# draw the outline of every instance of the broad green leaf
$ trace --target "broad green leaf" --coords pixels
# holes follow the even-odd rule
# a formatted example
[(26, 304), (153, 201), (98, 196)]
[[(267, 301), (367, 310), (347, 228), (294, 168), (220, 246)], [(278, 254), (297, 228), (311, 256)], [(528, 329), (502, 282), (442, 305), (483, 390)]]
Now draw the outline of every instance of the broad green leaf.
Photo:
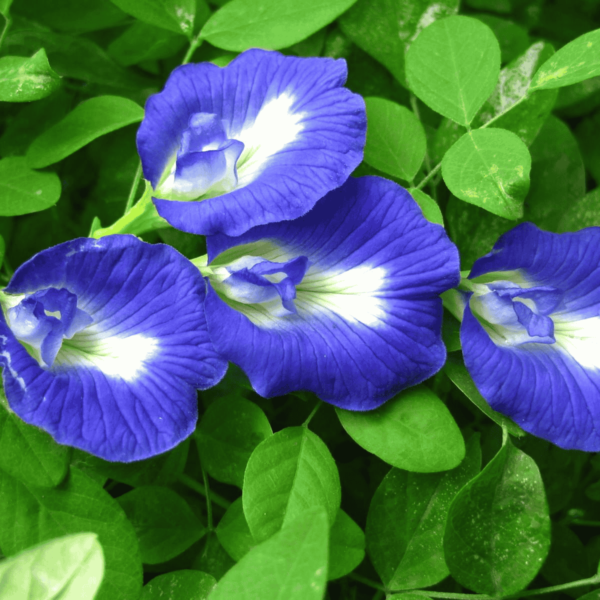
[(41, 99), (53, 93), (60, 85), (60, 77), (51, 69), (45, 50), (42, 48), (30, 58), (11, 56), (0, 57), (0, 101), (9, 102), (28, 102)]
[(426, 219), (433, 223), (434, 223), (444, 226), (443, 216), (438, 204), (427, 194), (421, 190), (416, 188), (409, 188), (408, 191), (419, 205)]
[(478, 435), (470, 438), (465, 459), (458, 467), (445, 473), (433, 474), (412, 473), (394, 468), (388, 473), (373, 496), (367, 518), (367, 546), (370, 558), (385, 586), (391, 589), (407, 589), (429, 587), (443, 580), (449, 573), (444, 557), (443, 541), (445, 522), (452, 501), (461, 488), (479, 472), (481, 467), (481, 453)]
[(190, 39), (193, 32), (196, 7), (196, 0), (110, 0), (117, 6), (126, 13), (130, 14), (143, 22), (178, 33), (185, 35)]
[(327, 580), (328, 564), (329, 519), (325, 510), (321, 508), (306, 511), (289, 522), (287, 526), (268, 540), (254, 548), (226, 573), (210, 596), (210, 600), (263, 600), (278, 598), (289, 600), (322, 600)]
[[(23, 483), (39, 487), (55, 487), (65, 478), (68, 470), (71, 451), (69, 447), (57, 444), (48, 433), (24, 422), (11, 411), (4, 407), (4, 402), (0, 402), (0, 466), (2, 470), (18, 479)], [(0, 392), (4, 396), (4, 391)]]
[(405, 52), (423, 29), (436, 20), (457, 14), (459, 4), (459, 0), (413, 0), (409, 2), (400, 2), (393, 0), (360, 0), (340, 18), (339, 23), (342, 30), (352, 41), (382, 64), (406, 87), (405, 70)]
[(578, 142), (581, 153), (585, 166), (597, 184), (600, 183), (600, 146), (597, 142), (600, 137), (600, 111), (597, 111), (590, 116), (582, 120), (575, 129), (574, 133)]
[(578, 597), (578, 600), (600, 600), (600, 589), (593, 591)]
[(592, 191), (576, 202), (565, 206), (564, 212), (557, 228), (557, 232), (574, 232), (587, 227), (596, 226), (600, 226), (600, 187)]
[(256, 404), (243, 398), (225, 397), (210, 405), (201, 420), (196, 432), (202, 464), (209, 474), (218, 481), (242, 487), (245, 469), (251, 454), (257, 445), (272, 435), (272, 429), (266, 416)]
[(27, 214), (44, 210), (55, 204), (59, 200), (61, 193), (61, 182), (55, 173), (43, 173), (34, 171), (28, 167), (27, 160), (23, 157), (9, 157), (0, 160), (0, 216), (14, 216)]
[(194, 570), (177, 570), (154, 578), (143, 588), (140, 600), (207, 600), (211, 592), (216, 584), (216, 580), (209, 574)]
[(462, 136), (466, 132), (466, 128), (456, 123), (450, 119), (444, 118), (435, 132), (431, 149), (433, 162), (436, 164), (442, 161), (443, 158), (446, 153)]
[(329, 566), (328, 579), (332, 580), (340, 578), (350, 573), (361, 564), (365, 555), (365, 535), (358, 525), (341, 508), (331, 529), (330, 537), (329, 558)]
[(499, 43), (501, 51), (501, 60), (502, 64), (508, 63), (523, 53), (531, 43), (526, 29), (512, 21), (489, 14), (478, 14), (474, 16), (488, 26), (494, 33)]
[(557, 88), (571, 85), (590, 78), (600, 75), (600, 29), (596, 29), (577, 38), (563, 47), (540, 67), (531, 83), (530, 90)]
[(600, 104), (600, 76), (585, 80), (573, 85), (558, 89), (558, 98), (555, 107), (562, 114), (568, 117), (574, 117), (586, 115)]
[(126, 98), (115, 96), (100, 96), (82, 102), (62, 120), (45, 132), (32, 143), (27, 152), (27, 159), (30, 166), (37, 168), (41, 168), (57, 162), (70, 155), (99, 137), (133, 123), (140, 122), (144, 116), (144, 110), (134, 102)]
[(94, 533), (82, 533), (59, 538), (36, 546), (7, 559), (0, 561), (0, 597), (11, 600), (93, 600), (103, 578), (104, 562), (102, 548)]
[(476, 592), (497, 596), (514, 594), (526, 588), (539, 571), (548, 553), (550, 545), (550, 522), (543, 484), (537, 466), (531, 458), (516, 448), (508, 440), (499, 452), (478, 476), (462, 488), (452, 503), (448, 517), (444, 539), (445, 558), (451, 574), (460, 584)]
[(376, 410), (365, 412), (356, 412), (335, 408), (343, 428), (358, 444), (392, 466), (410, 471), (425, 473), (444, 471), (455, 468), (465, 457), (465, 446), (462, 434), (447, 407), (430, 389), (424, 386), (418, 386), (405, 391), (388, 401)]
[(220, 543), (230, 556), (237, 562), (255, 546), (256, 544), (248, 526), (243, 510), (242, 499), (241, 497), (233, 502), (222, 517), (216, 529), (216, 534)]
[(497, 215), (510, 219), (517, 219), (523, 215), (523, 202), (528, 192), (530, 183), (531, 157), (526, 146), (517, 135), (507, 130), (491, 128), (470, 131), (463, 135), (446, 154), (442, 162), (442, 173), (445, 183), (453, 194), (461, 200), (473, 204)]
[(233, 560), (221, 545), (216, 535), (209, 532), (202, 544), (202, 549), (193, 561), (191, 567), (192, 569), (204, 572), (214, 577), (218, 582), (235, 564)]
[(304, 0), (300, 3), (295, 0), (231, 0), (208, 19), (201, 31), (201, 36), (212, 45), (226, 50), (241, 51), (254, 47), (274, 50), (287, 47), (305, 39), (330, 23), (348, 9), (357, 0)]
[(414, 113), (405, 107), (383, 98), (370, 97), (365, 99), (368, 121), (366, 146), (364, 152), (364, 160), (373, 167), (389, 175), (409, 181), (413, 179), (422, 165), (426, 151), (426, 139), (423, 127)]
[(459, 354), (455, 353), (450, 353), (448, 357), (443, 369), (450, 379), (465, 395), (474, 405), (493, 421), (502, 427), (507, 429), (510, 434), (516, 437), (521, 437), (525, 435), (524, 431), (510, 419), (502, 414), (493, 410), (482, 396), (477, 389), (464, 364)]
[(425, 28), (410, 47), (406, 55), (406, 75), (410, 88), (424, 103), (437, 112), (465, 126), (469, 125), (482, 105), (495, 88), (500, 70), (500, 47), (491, 29), (473, 17), (453, 16), (433, 23)]
[(103, 489), (76, 469), (71, 467), (70, 476), (58, 488), (50, 489), (23, 485), (19, 481), (0, 471), (0, 547), (8, 557), (39, 543), (69, 534), (87, 532), (96, 533), (103, 550), (105, 563), (104, 578), (95, 600), (131, 600), (139, 595), (142, 584), (142, 567), (134, 529), (117, 502)]
[(341, 487), (336, 464), (327, 447), (320, 438), (305, 427), (288, 427), (269, 437), (256, 447), (247, 464), (242, 495), (244, 513), (250, 530), (257, 543), (266, 540), (291, 521), (315, 507), (322, 507), (326, 509), (331, 526), (335, 520), (341, 501)]
[(206, 533), (206, 529), (198, 519), (183, 498), (174, 491), (164, 487), (154, 486), (143, 486), (118, 497), (118, 501), (137, 533), (142, 562), (146, 564), (156, 564), (168, 561), (181, 553), (197, 541)]

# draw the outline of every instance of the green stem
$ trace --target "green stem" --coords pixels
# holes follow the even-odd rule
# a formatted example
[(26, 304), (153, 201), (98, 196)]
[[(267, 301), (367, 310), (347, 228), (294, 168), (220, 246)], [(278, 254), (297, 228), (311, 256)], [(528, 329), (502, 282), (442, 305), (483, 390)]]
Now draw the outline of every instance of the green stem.
[(203, 485), (187, 475), (181, 474), (177, 479), (184, 485), (203, 496), (208, 497), (206, 496), (210, 495), (211, 502), (227, 510), (231, 504), (231, 502), (222, 497), (213, 491), (209, 490)]
[(382, 585), (370, 579), (366, 578), (354, 573), (351, 573), (347, 576), (351, 579), (368, 586), (379, 591), (386, 593), (387, 589)]
[(142, 173), (142, 167), (141, 162), (139, 162), (130, 191), (127, 201), (124, 213), (126, 215), (132, 207), (134, 203), (135, 197), (137, 193), (141, 179)]
[(322, 403), (323, 402), (319, 401), (317, 403), (305, 421), (302, 425), (304, 427), (308, 427), (309, 424), (312, 419), (320, 407)]
[(504, 447), (507, 443), (509, 440), (509, 434), (507, 429), (505, 425), (503, 423), (502, 426), (502, 447)]
[(2, 44), (7, 33), (12, 22), (9, 16), (8, 15), (4, 15), (5, 22), (1, 33), (0, 34), (0, 49), (2, 46)]
[(573, 519), (569, 524), (584, 526), (600, 527), (600, 523), (599, 521), (595, 521), (580, 519)]
[(441, 169), (442, 163), (440, 162), (431, 170), (417, 186), (417, 189), (421, 189), (435, 176), (437, 172)]
[(212, 505), (209, 485), (208, 478), (206, 474), (205, 470), (201, 464), (201, 468), (202, 474), (204, 487), (208, 493), (205, 496), (206, 500), (207, 518), (207, 526), (209, 531), (214, 531), (213, 520)]
[(517, 106), (529, 98), (527, 93), (511, 105), (504, 111), (491, 119), (481, 126), (479, 129), (483, 129), (486, 128), (501, 118), (510, 111)]
[(202, 40), (199, 33), (191, 42), (187, 52), (182, 61), (182, 65), (189, 63), (195, 51), (202, 45)]

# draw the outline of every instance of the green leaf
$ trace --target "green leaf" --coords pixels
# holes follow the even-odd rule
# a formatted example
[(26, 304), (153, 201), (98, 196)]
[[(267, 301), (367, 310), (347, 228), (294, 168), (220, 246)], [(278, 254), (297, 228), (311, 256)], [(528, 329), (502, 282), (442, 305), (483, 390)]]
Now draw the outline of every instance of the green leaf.
[(4, 407), (4, 403), (0, 401), (3, 405), (0, 409), (0, 468), (23, 483), (39, 487), (55, 487), (65, 478), (68, 470), (71, 451), (69, 447), (57, 444), (48, 433), (24, 422), (11, 411)]
[(243, 510), (242, 498), (240, 497), (233, 502), (220, 520), (216, 530), (216, 534), (220, 543), (230, 556), (237, 562), (255, 546), (256, 544), (248, 526)]
[(135, 17), (141, 21), (157, 27), (166, 29), (184, 35), (191, 39), (193, 30), (196, 7), (196, 0), (110, 0), (116, 5), (125, 12)]
[(590, 192), (578, 201), (565, 206), (563, 215), (557, 229), (560, 232), (574, 232), (587, 227), (600, 226), (600, 188), (597, 188)]
[(71, 467), (70, 475), (59, 488), (49, 489), (25, 486), (0, 470), (0, 546), (6, 555), (10, 556), (41, 542), (72, 533), (90, 532), (96, 534), (104, 552), (105, 564), (105, 575), (95, 600), (131, 600), (139, 595), (142, 583), (142, 567), (135, 532), (117, 502), (103, 489), (76, 469)]
[(42, 48), (30, 58), (7, 56), (0, 58), (0, 101), (9, 102), (28, 102), (41, 99), (53, 93), (60, 85), (60, 79), (50, 66), (45, 50)]
[(413, 187), (408, 189), (408, 191), (418, 204), (422, 211), (425, 218), (431, 222), (444, 226), (443, 216), (438, 204), (427, 194), (421, 190)]
[(340, 18), (339, 23), (342, 30), (354, 43), (382, 64), (406, 87), (405, 70), (405, 52), (423, 29), (436, 20), (457, 14), (459, 4), (459, 0), (413, 0), (409, 2), (398, 2), (394, 0), (360, 0)]
[(156, 486), (143, 486), (118, 497), (118, 502), (133, 525), (138, 537), (140, 551), (142, 562), (146, 564), (156, 564), (168, 561), (184, 551), (197, 541), (206, 533), (206, 529), (198, 519), (183, 498), (168, 488)]
[(361, 564), (365, 555), (365, 535), (358, 525), (342, 510), (340, 509), (331, 530), (330, 536), (329, 559), (329, 568), (328, 579), (332, 580), (340, 578), (350, 573)]
[(596, 111), (595, 113), (581, 121), (576, 128), (574, 132), (579, 145), (585, 166), (597, 184), (600, 184), (600, 146), (597, 142), (600, 135), (600, 111)]
[(523, 53), (531, 43), (526, 29), (512, 21), (489, 14), (478, 14), (474, 16), (488, 26), (494, 33), (499, 43), (501, 51), (501, 60), (502, 64), (508, 63)]
[(424, 29), (411, 46), (406, 55), (406, 75), (410, 88), (424, 103), (437, 112), (465, 126), (469, 125), (482, 105), (495, 88), (500, 70), (500, 47), (491, 29), (473, 17), (455, 16), (435, 22)]
[(443, 580), (449, 573), (444, 557), (443, 542), (445, 521), (452, 501), (461, 488), (479, 472), (481, 467), (481, 452), (479, 444), (479, 435), (474, 435), (469, 441), (465, 459), (458, 467), (445, 473), (433, 474), (410, 473), (393, 467), (382, 481), (372, 499), (367, 518), (367, 548), (374, 566), (386, 587), (392, 589), (407, 589), (429, 587)]
[(56, 173), (42, 173), (31, 170), (28, 166), (27, 161), (24, 157), (9, 157), (0, 160), (0, 216), (14, 216), (27, 214), (44, 210), (54, 205), (59, 200), (61, 193), (61, 183)]
[(80, 104), (63, 119), (45, 132), (32, 143), (27, 152), (27, 159), (30, 166), (37, 168), (41, 168), (60, 161), (101, 136), (131, 124), (139, 122), (144, 118), (144, 110), (134, 102), (126, 98), (115, 96), (100, 96), (85, 101)]
[(305, 39), (330, 23), (348, 9), (357, 0), (303, 0), (302, 4), (294, 0), (232, 0), (211, 16), (202, 29), (201, 36), (211, 44), (222, 49), (240, 52), (253, 47), (275, 50), (287, 47)]
[(104, 560), (102, 549), (94, 533), (82, 533), (67, 536), (38, 545), (0, 562), (0, 596), (9, 600), (51, 600), (59, 598), (63, 600), (93, 600), (103, 578)]
[(451, 505), (444, 538), (445, 557), (451, 574), (462, 585), (476, 592), (497, 596), (514, 594), (526, 588), (539, 571), (548, 553), (550, 545), (550, 522), (543, 484), (538, 468), (531, 458), (516, 448), (508, 441), (483, 471), (460, 491)]
[(483, 10), (488, 10), (493, 12), (502, 13), (510, 13), (512, 9), (512, 0), (467, 0), (466, 4), (472, 8)]
[(367, 134), (367, 140), (364, 152), (364, 160), (373, 167), (389, 175), (409, 181), (413, 179), (422, 165), (426, 151), (426, 142), (425, 133), (419, 120), (412, 111), (394, 102), (381, 98), (372, 97), (365, 99), (368, 123)]
[(411, 471), (426, 473), (449, 470), (459, 465), (465, 455), (465, 447), (462, 435), (450, 412), (442, 401), (426, 386), (418, 386), (405, 391), (375, 410), (366, 412), (356, 412), (335, 408), (343, 428), (360, 446), (393, 466)]
[(246, 468), (242, 495), (244, 512), (250, 530), (257, 543), (266, 540), (298, 516), (315, 507), (322, 507), (326, 509), (331, 526), (335, 520), (341, 501), (341, 488), (337, 467), (326, 445), (306, 427), (288, 427), (269, 437), (256, 447), (249, 460)]
[(7, 16), (9, 13), (10, 8), (12, 4), (13, 0), (0, 0), (0, 12), (3, 16)]
[(328, 568), (328, 555), (329, 521), (327, 512), (321, 508), (307, 511), (289, 522), (285, 528), (268, 540), (254, 548), (226, 573), (210, 596), (210, 600), (264, 600), (270, 598), (279, 598), (287, 600), (320, 600), (324, 597)]
[(216, 580), (209, 574), (194, 570), (178, 570), (154, 578), (145, 586), (144, 586), (140, 600), (207, 600), (211, 592), (216, 584)]
[(442, 162), (442, 173), (445, 183), (453, 194), (461, 200), (473, 204), (497, 215), (510, 219), (517, 219), (523, 215), (523, 202), (529, 189), (531, 164), (531, 157), (526, 146), (516, 134), (502, 129), (489, 128), (470, 131), (463, 135), (446, 154)]
[(196, 433), (203, 466), (212, 477), (221, 482), (236, 485), (241, 488), (243, 483), (246, 466), (251, 455), (256, 446), (273, 434), (267, 417), (255, 403), (240, 397), (225, 397), (210, 405), (201, 420)]
[(218, 581), (233, 567), (235, 563), (222, 546), (218, 540), (217, 536), (210, 532), (206, 535), (206, 539), (202, 544), (203, 548), (194, 560), (191, 566), (192, 569), (204, 572), (211, 575)]
[(521, 437), (525, 435), (524, 431), (510, 419), (502, 414), (493, 410), (477, 389), (462, 360), (459, 353), (450, 353), (448, 357), (443, 369), (450, 379), (465, 395), (477, 408), (493, 421), (508, 431), (512, 435), (516, 437)]
[(577, 38), (563, 47), (551, 58), (544, 63), (537, 72), (530, 86), (530, 90), (558, 88), (571, 85), (590, 78), (600, 75), (600, 54), (598, 50), (600, 46), (600, 29), (596, 29)]

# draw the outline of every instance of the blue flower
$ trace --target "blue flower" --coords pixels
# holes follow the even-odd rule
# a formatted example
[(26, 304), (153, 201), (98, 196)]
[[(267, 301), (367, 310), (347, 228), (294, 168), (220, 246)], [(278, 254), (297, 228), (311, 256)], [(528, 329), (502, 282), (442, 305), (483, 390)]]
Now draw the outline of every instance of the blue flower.
[(458, 253), (441, 226), (428, 222), (408, 192), (392, 182), (375, 177), (349, 179), (342, 187), (329, 193), (310, 213), (293, 221), (256, 227), (239, 237), (216, 235), (207, 238), (209, 264), (202, 268), (209, 282), (206, 311), (209, 334), (218, 352), (244, 369), (256, 391), (263, 396), (281, 395), (296, 390), (312, 391), (325, 401), (341, 407), (356, 410), (372, 410), (403, 389), (423, 381), (442, 368), (446, 354), (441, 337), (442, 306), (439, 294), (459, 283)]
[(137, 139), (144, 175), (154, 188), (155, 204), (160, 215), (176, 228), (193, 233), (238, 235), (257, 225), (293, 219), (306, 213), (329, 191), (341, 185), (362, 159), (366, 130), (366, 116), (363, 98), (342, 87), (348, 74), (345, 61), (326, 58), (297, 58), (257, 49), (244, 52), (225, 68), (206, 63), (184, 65), (174, 70), (162, 92), (149, 98)]
[(60, 443), (77, 447), (108, 460), (130, 462), (169, 450), (193, 432), (197, 418), (197, 390), (217, 384), (225, 372), (226, 364), (216, 353), (208, 337), (203, 307), (206, 287), (196, 268), (170, 246), (147, 244), (132, 236), (110, 236), (100, 240), (78, 239), (44, 250), (18, 268), (4, 292), (0, 293), (0, 355), (6, 395), (11, 409), (26, 422), (45, 429)]
[(589, 228), (576, 233), (555, 234), (543, 231), (526, 222), (503, 235), (489, 254), (476, 261), (466, 283), (469, 291), (461, 328), (461, 339), (466, 366), (479, 390), (492, 408), (510, 417), (525, 430), (565, 448), (592, 451), (600, 451), (600, 228)]

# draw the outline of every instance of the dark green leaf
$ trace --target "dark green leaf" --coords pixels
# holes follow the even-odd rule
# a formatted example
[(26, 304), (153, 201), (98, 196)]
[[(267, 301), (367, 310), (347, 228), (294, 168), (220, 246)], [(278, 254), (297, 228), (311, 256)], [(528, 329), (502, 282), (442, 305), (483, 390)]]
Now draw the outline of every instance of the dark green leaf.
[(540, 570), (550, 547), (550, 521), (542, 480), (535, 462), (528, 456), (516, 448), (508, 441), (483, 471), (460, 491), (451, 505), (444, 538), (444, 546), (446, 561), (452, 576), (462, 585), (476, 592), (493, 595), (505, 595), (514, 594), (526, 588)]
[(471, 436), (465, 459), (458, 467), (445, 473), (433, 474), (410, 473), (399, 469), (392, 469), (381, 483), (372, 499), (367, 520), (367, 542), (369, 555), (385, 586), (391, 589), (407, 589), (429, 587), (444, 579), (449, 573), (444, 557), (443, 540), (446, 518), (452, 501), (460, 489), (481, 470), (481, 453), (478, 436)]
[(28, 161), (23, 157), (9, 157), (0, 160), (0, 216), (13, 216), (27, 214), (44, 210), (55, 204), (59, 200), (61, 193), (61, 183), (56, 173), (43, 173), (34, 171), (28, 167)]
[(586, 167), (596, 182), (596, 184), (600, 184), (600, 146), (597, 142), (600, 137), (600, 111), (596, 111), (594, 114), (581, 121), (575, 130), (575, 135), (579, 144), (579, 147)]
[(196, 0), (110, 0), (116, 5), (125, 12), (135, 17), (143, 22), (178, 33), (183, 34), (190, 38), (193, 32), (196, 7)]
[(209, 574), (194, 570), (178, 570), (157, 577), (144, 586), (140, 600), (207, 600), (216, 583), (215, 579)]
[(442, 162), (442, 173), (445, 183), (453, 194), (461, 200), (473, 204), (497, 215), (510, 219), (517, 219), (523, 215), (523, 202), (529, 189), (531, 164), (531, 157), (526, 146), (516, 134), (502, 129), (489, 128), (470, 131), (463, 135), (446, 154)]
[(365, 99), (368, 121), (367, 140), (364, 152), (364, 160), (373, 167), (389, 175), (409, 181), (413, 179), (422, 165), (426, 151), (426, 144), (425, 133), (420, 122), (413, 112), (403, 106), (382, 98), (371, 97)]
[(206, 533), (206, 529), (198, 519), (185, 501), (175, 492), (165, 487), (153, 486), (146, 486), (138, 488), (119, 497), (118, 502), (133, 525), (138, 537), (140, 551), (142, 562), (148, 564), (156, 564), (170, 560), (185, 550), (198, 540)]
[(357, 443), (392, 466), (416, 472), (428, 473), (449, 470), (457, 466), (465, 456), (465, 447), (462, 435), (450, 412), (442, 401), (426, 386), (418, 386), (405, 391), (375, 410), (367, 412), (354, 412), (335, 408), (342, 426)]
[(592, 191), (576, 202), (565, 206), (565, 208), (557, 229), (559, 232), (576, 231), (587, 227), (596, 226), (600, 226), (600, 187)]
[(330, 538), (329, 557), (329, 568), (328, 579), (332, 580), (340, 578), (352, 572), (363, 561), (365, 554), (365, 535), (358, 525), (342, 510), (340, 509), (331, 530)]
[(72, 533), (89, 532), (97, 534), (104, 553), (105, 563), (105, 575), (95, 600), (131, 600), (139, 595), (142, 583), (142, 567), (134, 530), (116, 501), (104, 490), (76, 469), (72, 468), (69, 477), (59, 488), (49, 489), (28, 487), (0, 471), (0, 546), (6, 555), (10, 556), (41, 542)]
[(424, 103), (437, 112), (465, 126), (469, 125), (485, 101), (495, 88), (500, 70), (500, 49), (494, 34), (486, 25), (475, 19), (462, 16), (455, 16), (435, 22), (424, 29), (411, 46), (406, 55), (406, 75), (410, 88)]
[(336, 465), (326, 445), (306, 427), (288, 427), (271, 436), (257, 446), (249, 459), (245, 473), (242, 498), (244, 513), (250, 530), (257, 543), (266, 540), (291, 521), (314, 507), (325, 507), (331, 526), (335, 520), (341, 501), (341, 492), (339, 476)]
[(428, 195), (421, 190), (416, 188), (409, 188), (408, 190), (411, 195), (419, 205), (426, 219), (433, 223), (434, 223), (444, 226), (443, 216), (438, 204)]
[(219, 541), (228, 554), (237, 562), (255, 546), (256, 544), (248, 526), (243, 510), (242, 499), (241, 497), (233, 502), (219, 522), (216, 532)]
[(502, 13), (510, 13), (512, 9), (512, 0), (467, 0), (466, 4), (472, 8), (483, 10), (488, 10), (493, 12)]
[(466, 131), (466, 128), (449, 119), (444, 118), (436, 130), (433, 138), (432, 149), (432, 159), (436, 164), (441, 162), (446, 152), (463, 136)]
[(42, 48), (30, 58), (11, 56), (0, 58), (0, 101), (9, 102), (28, 102), (41, 99), (53, 93), (60, 85), (60, 79), (50, 66), (45, 50)]
[(501, 50), (501, 60), (502, 64), (508, 63), (520, 55), (526, 50), (530, 43), (529, 36), (526, 29), (512, 21), (492, 15), (486, 14), (477, 14), (476, 18), (486, 24), (494, 33), (499, 43)]
[(63, 600), (93, 600), (102, 580), (104, 571), (104, 559), (102, 549), (94, 533), (82, 533), (67, 536), (38, 545), (0, 562), (0, 596), (8, 600), (51, 600), (59, 598)]
[(131, 124), (141, 121), (144, 115), (144, 110), (134, 102), (126, 98), (115, 96), (100, 96), (85, 101), (80, 104), (62, 120), (45, 132), (32, 143), (27, 152), (28, 163), (33, 167), (39, 168), (47, 166), (63, 159), (101, 136)]
[(192, 569), (201, 571), (211, 575), (218, 581), (232, 568), (235, 563), (222, 546), (214, 533), (209, 532), (205, 540), (202, 542), (204, 546), (191, 565)]
[(270, 539), (256, 547), (246, 555), (224, 576), (210, 596), (210, 600), (264, 600), (271, 598), (279, 598), (287, 600), (320, 600), (324, 597), (328, 568), (328, 548), (329, 526), (327, 512), (322, 509), (309, 510), (289, 522), (286, 527)]
[(246, 466), (251, 454), (258, 444), (273, 434), (267, 418), (261, 409), (251, 401), (240, 398), (229, 398), (221, 399), (210, 405), (201, 420), (197, 430), (197, 437), (202, 463), (209, 474), (216, 480), (242, 487)]
[(273, 50), (287, 47), (305, 39), (330, 23), (349, 8), (357, 0), (305, 0), (300, 4), (295, 0), (232, 0), (211, 16), (204, 26), (201, 32), (202, 37), (216, 47), (233, 51), (243, 51), (252, 47), (259, 47)]

